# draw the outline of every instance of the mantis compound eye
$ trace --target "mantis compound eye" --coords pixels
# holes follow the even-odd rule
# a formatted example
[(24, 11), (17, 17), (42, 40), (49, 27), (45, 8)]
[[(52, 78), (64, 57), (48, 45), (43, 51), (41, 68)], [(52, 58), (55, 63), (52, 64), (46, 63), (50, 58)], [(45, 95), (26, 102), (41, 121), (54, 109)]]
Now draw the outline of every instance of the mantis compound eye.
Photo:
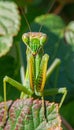
[(47, 40), (47, 35), (45, 34), (43, 34), (40, 39), (40, 45), (43, 46)]
[(29, 45), (29, 38), (27, 33), (24, 33), (22, 37), (23, 42), (27, 45)]

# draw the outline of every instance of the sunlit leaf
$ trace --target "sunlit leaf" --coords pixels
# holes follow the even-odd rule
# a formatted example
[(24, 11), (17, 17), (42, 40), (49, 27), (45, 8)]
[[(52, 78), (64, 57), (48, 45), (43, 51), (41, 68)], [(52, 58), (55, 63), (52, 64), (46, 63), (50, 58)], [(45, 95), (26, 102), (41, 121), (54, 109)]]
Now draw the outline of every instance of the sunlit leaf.
[(13, 38), (13, 36), (17, 35), (17, 34), (19, 30), (20, 20), (19, 12), (18, 11), (17, 6), (14, 2), (0, 1), (0, 57), (4, 55), (9, 51), (11, 46), (12, 46)]
[(69, 43), (70, 45), (71, 46), (73, 51), (74, 51), (74, 21), (73, 21), (69, 23), (65, 30), (65, 39), (68, 45)]
[(8, 130), (6, 129), (12, 130), (16, 130), (17, 128), (17, 130), (21, 129), (19, 130), (25, 130), (23, 129), (28, 130), (51, 130), (49, 129), (55, 130), (57, 129), (62, 130), (61, 125), (61, 121), (60, 117), (58, 113), (58, 105), (54, 103), (48, 103), (50, 102), (46, 101), (46, 119), (45, 116), (44, 110), (42, 105), (42, 101), (38, 99), (34, 100), (33, 98), (29, 98), (29, 99), (20, 100), (16, 100), (13, 104), (11, 101), (7, 102), (8, 108), (9, 108), (6, 120), (6, 123), (5, 127), (2, 120), (3, 119), (3, 115), (5, 110), (3, 109), (2, 109), (4, 105), (4, 103), (1, 103), (0, 106), (0, 127), (2, 128), (4, 126), (4, 130)]
[(10, 35), (6, 35), (4, 36), (0, 36), (0, 57), (7, 53), (10, 49), (11, 45), (12, 46), (13, 39)]

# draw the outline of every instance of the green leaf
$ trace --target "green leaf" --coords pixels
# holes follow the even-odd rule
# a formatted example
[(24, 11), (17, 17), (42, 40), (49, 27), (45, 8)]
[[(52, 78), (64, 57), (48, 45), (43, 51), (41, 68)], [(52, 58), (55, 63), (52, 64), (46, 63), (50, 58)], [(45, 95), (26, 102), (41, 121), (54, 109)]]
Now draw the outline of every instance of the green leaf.
[(48, 29), (50, 30), (48, 31), (52, 31), (54, 34), (58, 34), (61, 35), (63, 28), (64, 30), (64, 25), (65, 25), (63, 20), (61, 19), (62, 18), (56, 15), (50, 14), (51, 15), (46, 14), (48, 15), (43, 15), (39, 17), (36, 18), (35, 21), (36, 22), (44, 26)]
[(20, 24), (19, 20), (20, 18), (19, 13), (17, 7), (17, 5), (13, 2), (9, 2), (5, 1), (5, 2), (0, 1), (0, 26), (1, 26), (4, 31), (5, 29), (5, 32), (4, 32), (0, 30), (0, 35), (9, 34), (13, 35), (12, 36), (16, 35), (19, 29), (19, 24)]
[(5, 129), (16, 130), (20, 129), (25, 130), (49, 130), (54, 128), (54, 130), (57, 129), (61, 130), (61, 121), (60, 117), (58, 113), (58, 105), (54, 103), (49, 103), (47, 100), (45, 104), (46, 104), (46, 119), (45, 116), (44, 110), (42, 105), (42, 101), (38, 99), (34, 100), (33, 98), (27, 98), (29, 99), (20, 100), (16, 100), (13, 104), (11, 101), (7, 102), (8, 108), (9, 108), (6, 121), (6, 125), (5, 126), (2, 121), (4, 110), (5, 109), (1, 109), (5, 106), (4, 105), (3, 103), (0, 103), (0, 113), (3, 113), (1, 114), (0, 115), (0, 120), (1, 118), (0, 122), (1, 126), (0, 124), (1, 129), (4, 125), (4, 128)]
[(13, 36), (17, 35), (17, 34), (19, 30), (20, 22), (20, 18), (19, 13), (17, 7), (17, 6), (14, 2), (0, 1), (0, 57), (4, 55), (9, 51), (11, 46), (12, 46), (13, 38)]

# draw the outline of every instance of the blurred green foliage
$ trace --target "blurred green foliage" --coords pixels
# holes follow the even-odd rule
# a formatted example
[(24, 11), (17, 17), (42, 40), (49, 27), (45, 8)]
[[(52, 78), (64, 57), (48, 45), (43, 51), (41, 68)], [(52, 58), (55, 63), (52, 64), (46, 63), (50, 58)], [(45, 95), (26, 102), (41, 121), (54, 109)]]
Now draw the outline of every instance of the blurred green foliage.
[[(41, 31), (47, 34), (48, 36), (48, 40), (44, 48), (45, 52), (49, 54), (51, 58), (50, 59), (48, 67), (50, 65), (56, 57), (60, 58), (62, 62), (60, 68), (59, 76), (57, 82), (55, 76), (56, 72), (56, 69), (55, 71), (46, 84), (45, 88), (54, 87), (58, 86), (59, 87), (67, 87), (68, 91), (68, 93), (65, 102), (66, 104), (62, 106), (61, 111), (62, 115), (67, 119), (70, 124), (74, 127), (74, 114), (73, 116), (74, 110), (74, 101), (73, 103), (74, 97), (74, 48), (74, 0), (68, 1), (70, 0), (65, 0), (64, 4), (59, 0), (50, 0), (52, 1), (46, 0), (9, 0), (10, 3), (14, 1), (17, 5), (18, 9), (16, 7), (15, 12), (14, 14), (13, 7), (9, 9), (9, 6), (5, 6), (5, 10), (6, 10), (12, 13), (13, 15), (10, 14), (10, 16), (5, 13), (5, 15), (1, 12), (3, 12), (3, 8), (0, 3), (0, 58), (0, 99), (2, 102), (3, 98), (3, 78), (6, 74), (7, 75), (20, 82), (21, 82), (20, 77), (20, 61), (19, 48), (20, 48), (22, 55), (25, 68), (26, 68), (26, 57), (25, 52), (26, 48), (21, 39), (23, 33), (24, 33), (28, 30), (28, 26), (25, 19), (25, 15), (28, 20), (31, 27), (31, 30), (35, 32), (36, 31), (37, 31), (37, 33), (42, 25)], [(14, 99), (19, 98), (19, 93), (15, 88), (9, 87), (7, 87), (7, 99)], [(14, 37), (13, 32), (18, 33), (18, 35)], [(6, 21), (2, 24), (3, 16)], [(4, 1), (2, 0), (0, 2), (7, 2), (7, 0)], [(13, 21), (12, 27), (11, 25), (11, 21)], [(9, 85), (7, 84), (7, 86), (11, 86)], [(60, 97), (56, 98), (59, 99)], [(14, 15), (16, 14), (17, 16)]]

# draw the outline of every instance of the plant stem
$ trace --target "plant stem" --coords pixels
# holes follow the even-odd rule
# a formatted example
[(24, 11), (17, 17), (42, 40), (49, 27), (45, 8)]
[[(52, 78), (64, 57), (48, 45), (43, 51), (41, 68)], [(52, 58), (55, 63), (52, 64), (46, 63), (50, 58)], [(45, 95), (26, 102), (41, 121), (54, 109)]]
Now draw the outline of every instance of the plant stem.
[(16, 43), (17, 56), (18, 62), (19, 62), (20, 70), (20, 74), (22, 85), (26, 84), (25, 83), (25, 72), (23, 60), (21, 52), (20, 42), (19, 44)]
[(62, 122), (67, 129), (68, 130), (74, 130), (68, 122), (61, 116)]

